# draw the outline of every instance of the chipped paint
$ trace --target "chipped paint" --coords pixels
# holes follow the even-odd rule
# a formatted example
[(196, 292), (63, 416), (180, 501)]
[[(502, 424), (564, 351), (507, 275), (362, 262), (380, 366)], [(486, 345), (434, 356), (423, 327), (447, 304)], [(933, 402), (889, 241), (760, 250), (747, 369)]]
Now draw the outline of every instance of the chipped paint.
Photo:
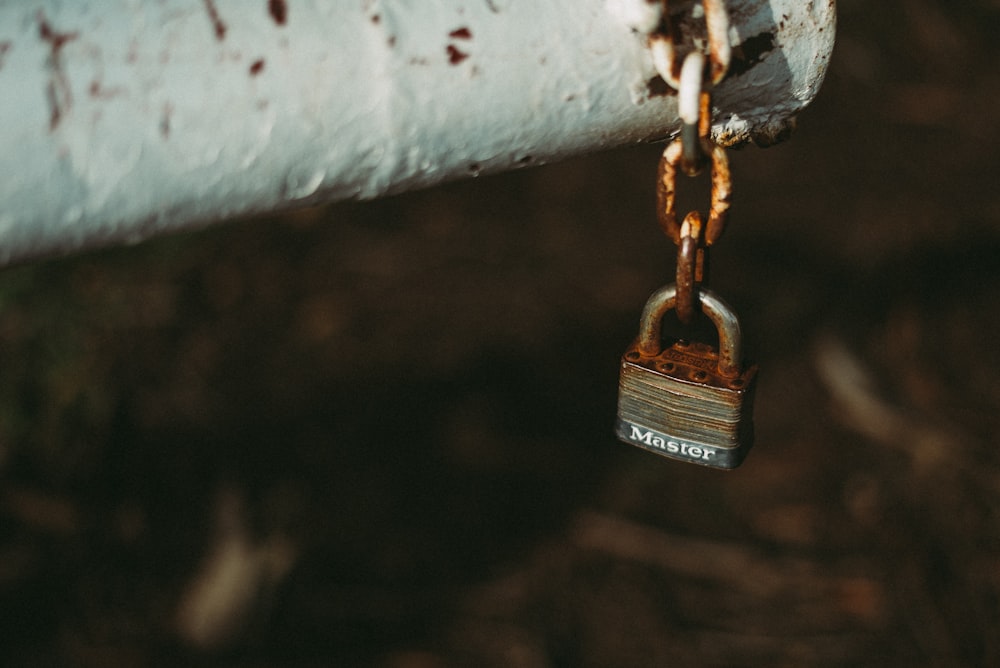
[(2, 40), (0, 43), (0, 69), (3, 69), (6, 54), (12, 49), (13, 45), (12, 41), (6, 40)]
[(73, 101), (72, 89), (65, 72), (63, 64), (62, 51), (66, 44), (78, 38), (78, 32), (59, 32), (50, 25), (43, 10), (38, 10), (37, 14), (38, 32), (39, 38), (49, 46), (50, 50), (47, 65), (50, 75), (45, 87), (45, 95), (50, 109), (49, 122), (49, 131), (55, 131), (63, 117), (71, 108)]
[(205, 8), (212, 26), (215, 37), (219, 41), (224, 41), (227, 30), (227, 24), (222, 20), (214, 1), (215, 0), (203, 0)]
[(286, 0), (268, 0), (268, 13), (276, 24), (283, 27), (286, 24), (288, 15), (288, 6)]
[(448, 44), (446, 47), (446, 53), (448, 58), (448, 62), (452, 65), (457, 65), (468, 58), (469, 54), (462, 51), (453, 44)]

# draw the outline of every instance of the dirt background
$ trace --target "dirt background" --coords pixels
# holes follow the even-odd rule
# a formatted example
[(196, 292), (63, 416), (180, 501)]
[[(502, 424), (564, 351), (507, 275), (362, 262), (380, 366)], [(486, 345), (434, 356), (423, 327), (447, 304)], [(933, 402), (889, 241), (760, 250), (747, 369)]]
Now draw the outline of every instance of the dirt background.
[(840, 1), (839, 40), (826, 84), (790, 142), (733, 153), (736, 191), (731, 227), (714, 257), (713, 285), (743, 316), (748, 349), (761, 368), (757, 398), (757, 444), (742, 468), (730, 474), (665, 460), (617, 442), (613, 437), (619, 356), (636, 332), (638, 312), (648, 294), (671, 278), (673, 248), (655, 227), (653, 177), (660, 146), (640, 147), (364, 204), (343, 204), (0, 273), (0, 659), (4, 665), (383, 666), (1000, 666), (1000, 509), (998, 301), (1000, 297), (1000, 200), (995, 192), (1000, 141), (1000, 4), (993, 0)]

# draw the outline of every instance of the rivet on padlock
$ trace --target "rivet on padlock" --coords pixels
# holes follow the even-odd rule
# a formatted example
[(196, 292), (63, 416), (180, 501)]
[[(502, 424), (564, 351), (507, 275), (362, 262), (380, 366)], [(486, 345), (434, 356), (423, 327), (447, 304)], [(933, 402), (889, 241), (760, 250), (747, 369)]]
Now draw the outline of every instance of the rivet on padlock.
[(719, 338), (719, 349), (703, 343), (676, 340), (666, 347), (661, 340), (662, 318), (676, 305), (677, 285), (668, 285), (655, 292), (648, 300), (642, 314), (639, 336), (622, 357), (616, 433), (620, 440), (664, 456), (717, 468), (731, 469), (740, 465), (753, 443), (753, 402), (757, 369), (755, 365), (744, 368), (742, 364), (742, 340), (739, 322), (733, 310), (719, 297), (704, 287), (695, 288), (702, 310), (716, 326)]

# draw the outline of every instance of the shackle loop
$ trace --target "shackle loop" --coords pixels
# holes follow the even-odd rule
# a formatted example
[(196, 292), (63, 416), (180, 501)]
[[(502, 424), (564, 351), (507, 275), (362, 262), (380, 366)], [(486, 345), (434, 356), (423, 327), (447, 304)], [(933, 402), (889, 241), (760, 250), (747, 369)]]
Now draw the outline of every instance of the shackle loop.
[[(701, 286), (696, 286), (695, 291), (703, 312), (715, 325), (719, 336), (718, 359), (718, 374), (726, 378), (736, 378), (742, 373), (742, 335), (739, 321), (733, 309), (720, 297), (713, 292)], [(663, 316), (676, 306), (677, 287), (674, 283), (659, 289), (649, 298), (643, 310), (639, 329), (638, 350), (643, 356), (655, 356), (660, 354), (663, 348), (661, 337)]]

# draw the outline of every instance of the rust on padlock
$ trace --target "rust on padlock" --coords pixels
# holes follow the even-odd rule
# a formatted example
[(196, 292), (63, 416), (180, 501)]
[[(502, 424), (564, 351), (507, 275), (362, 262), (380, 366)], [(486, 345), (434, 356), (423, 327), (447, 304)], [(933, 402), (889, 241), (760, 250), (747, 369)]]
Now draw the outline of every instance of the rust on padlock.
[[(740, 325), (734, 311), (726, 302), (709, 290), (702, 288), (697, 288), (699, 302), (702, 310), (714, 324), (719, 335), (718, 362), (718, 374), (728, 378), (738, 377), (741, 373), (742, 361), (742, 334)], [(676, 285), (669, 285), (655, 292), (648, 300), (641, 315), (637, 349), (643, 356), (656, 357), (662, 350), (661, 332), (663, 315), (676, 306)]]
[(717, 348), (703, 342), (679, 340), (661, 341), (661, 320), (667, 311), (676, 306), (676, 286), (668, 285), (654, 293), (644, 308), (638, 338), (622, 356), (616, 435), (625, 442), (661, 455), (716, 468), (736, 468), (754, 443), (753, 408), (757, 365), (743, 365), (741, 361), (741, 333), (736, 315), (722, 299), (708, 290), (696, 288), (701, 309), (716, 325), (720, 342)]

